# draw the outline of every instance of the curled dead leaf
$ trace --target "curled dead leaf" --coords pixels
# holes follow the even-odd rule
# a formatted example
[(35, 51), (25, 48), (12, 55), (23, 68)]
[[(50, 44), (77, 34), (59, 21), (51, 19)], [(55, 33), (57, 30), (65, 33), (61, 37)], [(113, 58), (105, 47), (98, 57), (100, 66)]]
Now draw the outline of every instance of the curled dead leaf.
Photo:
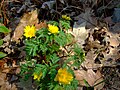
[(20, 39), (21, 39), (24, 32), (24, 27), (28, 25), (36, 25), (34, 24), (38, 23), (38, 17), (37, 19), (38, 15), (37, 10), (33, 10), (35, 11), (32, 11), (28, 13), (24, 14), (20, 21), (20, 22), (16, 28), (13, 35), (11, 40), (14, 41), (16, 41), (18, 44), (19, 40)]

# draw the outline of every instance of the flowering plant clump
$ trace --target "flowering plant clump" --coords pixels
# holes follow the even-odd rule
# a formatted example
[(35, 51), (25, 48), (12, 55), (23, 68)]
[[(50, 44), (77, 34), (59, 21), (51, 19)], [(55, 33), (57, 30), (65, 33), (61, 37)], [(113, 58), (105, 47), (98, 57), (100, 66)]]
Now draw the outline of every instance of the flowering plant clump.
[[(74, 90), (77, 88), (78, 82), (75, 78), (73, 67), (77, 67), (79, 68), (81, 64), (84, 60), (84, 54), (82, 50), (77, 44), (74, 40), (74, 37), (69, 33), (67, 33), (70, 27), (70, 21), (62, 18), (58, 21), (60, 22), (52, 21), (47, 22), (48, 27), (46, 28), (41, 28), (41, 29), (36, 31), (34, 26), (26, 26), (24, 32), (25, 32), (24, 35), (27, 39), (25, 39), (24, 44), (25, 42), (26, 59), (26, 63), (21, 65), (21, 71), (20, 75), (25, 79), (23, 80), (29, 80), (30, 77), (32, 77), (33, 83), (36, 84), (33, 88), (35, 90), (35, 89), (40, 90), (66, 90), (71, 89), (69, 90)], [(71, 64), (69, 63), (72, 62)]]

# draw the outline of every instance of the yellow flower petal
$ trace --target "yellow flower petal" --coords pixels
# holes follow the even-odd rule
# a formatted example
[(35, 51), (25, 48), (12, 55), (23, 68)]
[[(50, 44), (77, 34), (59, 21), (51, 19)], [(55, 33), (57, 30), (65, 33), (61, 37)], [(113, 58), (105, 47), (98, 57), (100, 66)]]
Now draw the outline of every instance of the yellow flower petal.
[(68, 72), (66, 68), (62, 68), (64, 69), (60, 68), (58, 71), (58, 72), (54, 80), (59, 82), (61, 84), (70, 84), (70, 83), (73, 79), (73, 78), (72, 74)]
[(29, 25), (25, 27), (24, 30), (24, 36), (28, 38), (29, 37), (30, 38), (35, 36), (35, 32), (36, 32), (35, 26), (31, 26), (31, 28)]
[(42, 73), (38, 74), (37, 73), (33, 73), (34, 79), (33, 77), (34, 81), (36, 79), (39, 81), (42, 75)]
[(62, 15), (62, 18), (66, 20), (71, 20), (71, 18), (70, 17), (66, 15)]
[(38, 75), (36, 74), (34, 74), (34, 79), (37, 79), (38, 77)]
[(59, 33), (59, 28), (56, 26), (48, 24), (48, 30), (53, 34)]

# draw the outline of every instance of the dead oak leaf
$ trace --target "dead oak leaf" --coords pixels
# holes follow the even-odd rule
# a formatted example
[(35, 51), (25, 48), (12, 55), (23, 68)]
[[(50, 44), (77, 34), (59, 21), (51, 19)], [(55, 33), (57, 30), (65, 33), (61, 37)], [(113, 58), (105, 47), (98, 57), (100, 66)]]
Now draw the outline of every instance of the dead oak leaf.
[(75, 22), (73, 28), (73, 35), (75, 36), (75, 40), (78, 42), (81, 47), (82, 47), (82, 46), (85, 42), (86, 38), (87, 40), (88, 34), (88, 30), (84, 27), (86, 26), (86, 22), (82, 22), (81, 24), (77, 24), (77, 22)]
[[(101, 90), (103, 88), (104, 84), (105, 83), (100, 83), (102, 81), (103, 81), (102, 75), (98, 69), (96, 73), (91, 69), (86, 70), (88, 71), (82, 70), (78, 70), (74, 71), (75, 73), (76, 78), (79, 82), (80, 85), (86, 86), (86, 84), (84, 82), (85, 79), (92, 88), (93, 85), (94, 89), (97, 90)], [(97, 86), (95, 86), (94, 88), (94, 84), (95, 85)], [(101, 84), (99, 84), (97, 83), (99, 83)], [(96, 85), (96, 84), (98, 84), (98, 85)], [(99, 88), (98, 89), (98, 87), (99, 87)]]
[(89, 51), (86, 56), (85, 59), (86, 60), (82, 63), (83, 64), (81, 65), (87, 69), (92, 68), (90, 69), (98, 68), (97, 64), (95, 64), (95, 60), (97, 56), (97, 54), (94, 54), (94, 51)]
[(34, 24), (38, 23), (38, 17), (37, 19), (38, 15), (37, 10), (35, 10), (28, 13), (25, 13), (21, 19), (20, 22), (16, 28), (12, 37), (12, 41), (20, 42), (19, 41), (19, 39), (21, 39), (24, 32), (24, 27), (28, 25), (36, 25)]

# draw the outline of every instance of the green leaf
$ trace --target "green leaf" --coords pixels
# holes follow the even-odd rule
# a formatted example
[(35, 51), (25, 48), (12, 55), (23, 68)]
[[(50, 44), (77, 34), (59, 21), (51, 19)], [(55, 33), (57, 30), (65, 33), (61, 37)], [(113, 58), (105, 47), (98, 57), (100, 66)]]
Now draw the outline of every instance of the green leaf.
[(42, 71), (42, 78), (41, 76), (42, 79), (46, 76), (48, 71), (48, 67), (47, 67), (44, 65), (40, 64), (36, 64), (34, 71), (35, 73), (40, 74)]
[(11, 31), (9, 29), (4, 26), (0, 26), (0, 32), (3, 33), (9, 33)]
[(27, 55), (32, 56), (36, 56), (37, 55), (38, 47), (39, 42), (38, 42), (34, 39), (29, 39), (31, 40), (26, 40), (25, 43), (26, 47), (25, 48)]
[(67, 39), (66, 35), (62, 30), (61, 32), (60, 30), (59, 35), (55, 35), (54, 38), (55, 42), (61, 46), (65, 46), (63, 45), (67, 44)]
[(70, 27), (70, 21), (62, 20), (60, 20), (60, 23), (63, 29), (64, 27), (67, 31)]
[(49, 48), (50, 52), (53, 53), (56, 51), (57, 52), (59, 50), (60, 46), (56, 44), (52, 44)]
[(40, 50), (41, 52), (42, 50), (42, 54), (46, 54), (47, 49), (48, 51), (47, 44), (41, 44), (39, 48)]
[(3, 40), (1, 38), (0, 43), (0, 47), (3, 43)]
[(55, 64), (60, 60), (58, 56), (54, 53), (53, 55), (50, 55), (50, 59), (52, 62), (52, 64)]
[(57, 26), (59, 25), (58, 22), (54, 21), (50, 21), (46, 23), (49, 24)]
[(8, 54), (6, 54), (2, 52), (0, 52), (0, 58), (2, 58), (6, 56)]
[(75, 79), (73, 79), (72, 83), (71, 81), (71, 85), (72, 85), (74, 89), (72, 90), (76, 90), (76, 89), (78, 86), (79, 81)]
[(64, 90), (64, 88), (62, 86), (58, 85), (57, 84), (53, 90)]

